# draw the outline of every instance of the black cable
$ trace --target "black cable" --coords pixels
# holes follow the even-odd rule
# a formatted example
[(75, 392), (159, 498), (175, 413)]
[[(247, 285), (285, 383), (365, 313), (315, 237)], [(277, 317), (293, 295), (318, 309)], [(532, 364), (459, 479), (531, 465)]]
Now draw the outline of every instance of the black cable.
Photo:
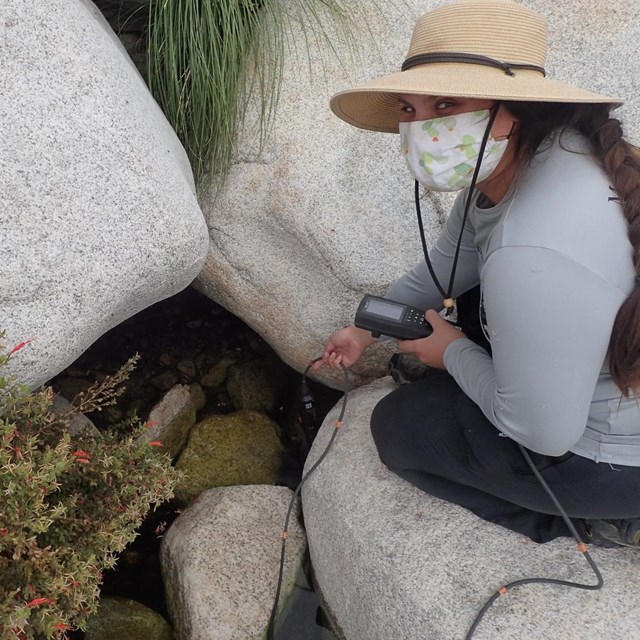
[[(527, 584), (553, 584), (588, 590), (599, 590), (605, 585), (601, 573), (564, 509), (547, 483), (542, 476), (524, 447), (518, 443), (519, 448), (535, 476), (551, 499), (577, 543), (578, 550), (582, 553), (596, 576), (596, 584), (587, 584), (552, 578), (526, 578), (510, 582), (500, 587), (485, 603), (474, 620), (464, 640), (471, 640), (485, 614), (496, 600), (507, 593), (510, 589)], [(298, 484), (290, 501), (285, 520), (282, 537), (279, 572), (275, 596), (267, 631), (267, 640), (275, 640), (275, 622), (277, 615), (277, 609), (281, 591), (284, 571), (284, 564), (290, 519), (296, 501), (305, 482), (317, 468), (327, 455), (342, 424), (346, 409), (349, 389), (348, 369), (341, 362), (344, 378), (344, 393), (340, 412), (330, 439), (323, 452)], [(308, 374), (310, 367), (322, 358), (317, 358), (308, 365), (303, 374), (304, 380)]]
[(525, 448), (518, 443), (519, 448), (536, 477), (551, 499), (578, 544), (578, 548), (592, 568), (597, 580), (596, 584), (592, 585), (550, 578), (529, 578), (517, 580), (504, 585), (489, 598), (476, 617), (464, 640), (470, 640), (475, 632), (485, 614), (494, 602), (511, 588), (527, 584), (537, 583), (554, 584), (589, 590), (599, 590), (603, 587), (604, 582), (600, 571), (588, 552), (586, 546), (580, 538), (574, 526), (565, 511), (531, 459)]
[[(289, 504), (282, 534), (282, 544), (281, 548), (279, 572), (277, 583), (276, 592), (267, 630), (267, 640), (274, 640), (275, 634), (275, 623), (282, 584), (284, 571), (284, 564), (289, 527), (289, 522), (294, 506), (302, 487), (307, 480), (325, 458), (335, 439), (338, 431), (342, 425), (342, 421), (345, 414), (349, 388), (349, 382), (347, 368), (340, 362), (343, 371), (344, 379), (344, 392), (341, 409), (338, 417), (334, 424), (334, 430), (326, 447), (317, 460), (303, 477), (296, 488)], [(310, 363), (306, 368), (303, 374), (305, 380), (311, 366), (322, 358), (317, 358)]]

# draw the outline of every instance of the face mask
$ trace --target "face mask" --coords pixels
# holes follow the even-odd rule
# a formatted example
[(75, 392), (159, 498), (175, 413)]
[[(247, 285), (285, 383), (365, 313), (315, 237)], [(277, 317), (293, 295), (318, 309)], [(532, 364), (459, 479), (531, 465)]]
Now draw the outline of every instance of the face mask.
[[(470, 186), (479, 155), (480, 146), (487, 127), (490, 114), (488, 110), (469, 112), (424, 121), (400, 122), (399, 127), (402, 152), (406, 160), (409, 170), (415, 179), (424, 186), (437, 191), (456, 191)], [(494, 171), (503, 155), (508, 143), (507, 139), (499, 141), (489, 138), (486, 144), (477, 180), (478, 183), (485, 179)]]

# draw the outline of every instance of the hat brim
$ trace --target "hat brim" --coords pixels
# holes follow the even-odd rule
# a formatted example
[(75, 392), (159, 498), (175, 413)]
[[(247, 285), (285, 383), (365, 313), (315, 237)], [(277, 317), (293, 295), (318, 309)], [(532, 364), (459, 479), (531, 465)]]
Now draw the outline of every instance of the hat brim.
[(359, 128), (382, 132), (397, 133), (401, 112), (398, 98), (399, 94), (417, 94), (450, 97), (461, 97), (513, 101), (575, 103), (603, 103), (619, 106), (624, 102), (619, 98), (601, 95), (544, 77), (538, 71), (516, 70), (513, 76), (507, 75), (502, 69), (454, 63), (434, 63), (383, 76), (352, 89), (340, 92), (331, 98), (330, 108), (338, 117)]

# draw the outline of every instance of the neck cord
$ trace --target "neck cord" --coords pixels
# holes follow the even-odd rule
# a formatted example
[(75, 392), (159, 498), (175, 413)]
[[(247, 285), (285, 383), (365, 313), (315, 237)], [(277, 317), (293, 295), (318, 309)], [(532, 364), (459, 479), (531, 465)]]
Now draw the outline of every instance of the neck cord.
[(482, 139), (479, 151), (478, 160), (475, 167), (471, 183), (467, 194), (461, 226), (449, 279), (447, 290), (442, 286), (436, 274), (429, 256), (421, 213), (420, 200), (420, 184), (416, 179), (414, 188), (415, 204), (422, 247), (427, 266), (434, 283), (443, 297), (443, 304), (447, 315), (451, 315), (455, 306), (455, 301), (452, 296), (458, 260), (464, 231), (483, 156), (489, 136), (500, 106), (499, 101), (491, 111), (489, 120)]

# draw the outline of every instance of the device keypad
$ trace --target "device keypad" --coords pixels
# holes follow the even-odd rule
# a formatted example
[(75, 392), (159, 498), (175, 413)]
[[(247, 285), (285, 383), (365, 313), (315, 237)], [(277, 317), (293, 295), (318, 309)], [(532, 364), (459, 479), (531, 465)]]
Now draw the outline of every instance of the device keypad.
[(426, 321), (423, 313), (416, 309), (411, 308), (408, 312), (405, 322), (413, 324), (421, 325), (425, 324)]

